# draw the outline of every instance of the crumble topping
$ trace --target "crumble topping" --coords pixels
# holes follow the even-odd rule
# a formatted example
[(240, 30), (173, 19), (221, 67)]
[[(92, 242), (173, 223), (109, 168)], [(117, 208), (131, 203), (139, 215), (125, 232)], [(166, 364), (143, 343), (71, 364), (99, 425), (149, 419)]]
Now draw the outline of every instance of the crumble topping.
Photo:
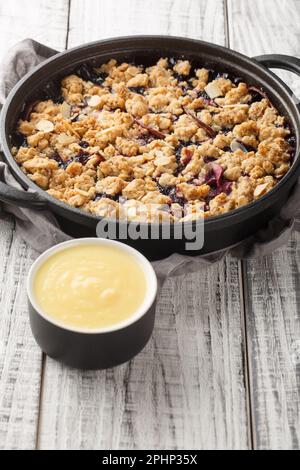
[(58, 88), (49, 84), (46, 98), (27, 105), (17, 127), (15, 137), (19, 145), (12, 147), (12, 154), (28, 177), (52, 196), (70, 205), (99, 216), (118, 217), (125, 215), (131, 220), (183, 221), (223, 214), (258, 199), (270, 191), (289, 170), (295, 148), (295, 139), (284, 117), (279, 114), (263, 90), (246, 84), (242, 79), (203, 68), (195, 68), (189, 60), (161, 58), (151, 67), (126, 63), (118, 63), (113, 59), (96, 68), (84, 64), (72, 74), (64, 78)]

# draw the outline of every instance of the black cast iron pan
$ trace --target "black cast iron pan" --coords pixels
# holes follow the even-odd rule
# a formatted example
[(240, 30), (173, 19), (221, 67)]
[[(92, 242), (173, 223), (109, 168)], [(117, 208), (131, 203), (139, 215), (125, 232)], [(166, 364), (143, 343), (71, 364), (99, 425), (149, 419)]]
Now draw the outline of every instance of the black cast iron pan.
[(24, 105), (44, 96), (44, 91), (49, 84), (57, 82), (65, 75), (75, 70), (80, 64), (92, 62), (98, 65), (112, 58), (149, 64), (161, 57), (185, 57), (192, 60), (195, 65), (204, 66), (222, 72), (227, 72), (243, 79), (250, 85), (255, 85), (263, 88), (273, 103), (286, 118), (294, 132), (296, 141), (295, 156), (291, 169), (273, 190), (259, 200), (224, 215), (206, 219), (204, 227), (204, 247), (200, 250), (187, 252), (185, 238), (178, 240), (171, 235), (171, 239), (148, 239), (126, 240), (124, 241), (140, 251), (150, 259), (161, 259), (175, 252), (193, 255), (206, 254), (235, 245), (265, 226), (280, 210), (287, 199), (300, 173), (299, 141), (300, 137), (300, 118), (299, 107), (294, 98), (290, 89), (267, 68), (281, 68), (300, 74), (300, 59), (281, 55), (272, 55), (262, 56), (251, 59), (227, 48), (196, 40), (165, 36), (134, 36), (103, 40), (75, 48), (58, 54), (44, 62), (28, 74), (14, 87), (3, 108), (1, 122), (1, 140), (5, 159), (14, 175), (23, 187), (34, 189), (36, 193), (22, 192), (0, 183), (0, 200), (24, 207), (39, 209), (44, 208), (50, 209), (56, 216), (63, 230), (75, 237), (94, 236), (99, 218), (67, 205), (52, 197), (27, 178), (13, 158), (10, 152), (15, 127)]

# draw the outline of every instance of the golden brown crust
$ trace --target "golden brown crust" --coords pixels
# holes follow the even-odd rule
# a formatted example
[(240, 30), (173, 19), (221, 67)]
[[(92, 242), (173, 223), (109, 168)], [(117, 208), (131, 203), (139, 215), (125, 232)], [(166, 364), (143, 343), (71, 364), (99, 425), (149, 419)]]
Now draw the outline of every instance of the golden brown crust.
[[(277, 184), (290, 168), (293, 149), (289, 142), (290, 130), (282, 117), (265, 97), (255, 102), (254, 94), (244, 82), (236, 84), (225, 74), (210, 80), (210, 72), (204, 68), (193, 70), (189, 60), (169, 61), (163, 57), (154, 65), (147, 68), (111, 60), (92, 72), (102, 78), (97, 84), (74, 74), (65, 77), (61, 84), (62, 103), (56, 103), (50, 99), (36, 103), (24, 120), (20, 119), (17, 130), (27, 140), (25, 145), (11, 149), (14, 157), (28, 177), (54, 197), (71, 205), (100, 216), (125, 215), (134, 220), (141, 219), (147, 220), (155, 214), (160, 220), (192, 220), (198, 217), (219, 215), (259, 199)], [(122, 196), (122, 204), (116, 201)]]

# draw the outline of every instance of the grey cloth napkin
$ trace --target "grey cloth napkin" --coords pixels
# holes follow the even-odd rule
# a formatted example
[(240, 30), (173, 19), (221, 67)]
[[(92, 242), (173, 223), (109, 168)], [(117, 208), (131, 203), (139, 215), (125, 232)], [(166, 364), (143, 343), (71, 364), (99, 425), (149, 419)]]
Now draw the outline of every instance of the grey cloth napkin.
[[(178, 275), (197, 271), (206, 266), (219, 261), (228, 253), (237, 258), (248, 258), (266, 255), (287, 242), (293, 229), (300, 231), (300, 209), (299, 205), (300, 191), (300, 180), (294, 190), (278, 217), (270, 222), (267, 228), (258, 232), (253, 236), (236, 246), (226, 250), (206, 256), (192, 257), (175, 254), (163, 260), (152, 263), (161, 285), (168, 276)], [(70, 239), (70, 236), (61, 231), (54, 215), (49, 211), (36, 211), (2, 203), (2, 212), (7, 212), (13, 214), (16, 220), (16, 228), (22, 238), (36, 250), (42, 252), (53, 245)], [(10, 50), (1, 67), (2, 72), (0, 76), (0, 106), (1, 108), (7, 96), (15, 84), (29, 71), (44, 60), (58, 52), (30, 39), (25, 39)], [(16, 187), (22, 189), (18, 182), (13, 177), (6, 163), (0, 160), (0, 181)]]

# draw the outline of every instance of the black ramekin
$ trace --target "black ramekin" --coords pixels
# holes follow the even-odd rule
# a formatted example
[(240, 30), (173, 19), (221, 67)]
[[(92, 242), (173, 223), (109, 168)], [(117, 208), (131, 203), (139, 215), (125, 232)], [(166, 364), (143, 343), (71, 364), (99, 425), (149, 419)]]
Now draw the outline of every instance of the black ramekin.
[[(157, 289), (157, 281), (155, 273), (150, 263), (144, 256), (134, 249), (124, 244), (111, 240), (92, 238), (83, 238), (65, 242), (51, 248), (38, 257), (32, 266), (28, 275), (27, 290), (31, 329), (38, 344), (47, 355), (72, 367), (83, 369), (105, 369), (119, 365), (131, 359), (144, 348), (152, 333), (154, 324)], [(71, 327), (61, 324), (55, 319), (45, 313), (38, 306), (33, 291), (33, 283), (38, 269), (47, 259), (57, 252), (80, 244), (111, 245), (132, 255), (142, 268), (147, 280), (147, 289), (143, 303), (139, 309), (128, 319), (110, 327), (95, 329), (86, 329)]]

